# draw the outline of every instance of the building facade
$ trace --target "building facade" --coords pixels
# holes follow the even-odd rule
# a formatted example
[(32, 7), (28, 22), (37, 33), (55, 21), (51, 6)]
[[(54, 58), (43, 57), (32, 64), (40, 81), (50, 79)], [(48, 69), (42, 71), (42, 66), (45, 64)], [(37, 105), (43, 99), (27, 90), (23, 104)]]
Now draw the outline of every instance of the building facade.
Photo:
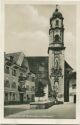
[[(26, 59), (24, 54), (21, 52), (17, 52), (19, 53), (15, 53), (5, 54), (5, 59), (4, 64), (5, 62), (4, 69), (4, 102), (5, 104), (9, 104), (20, 103), (27, 102), (27, 100), (25, 96), (27, 96), (26, 94), (27, 88), (25, 87), (25, 83), (27, 79), (31, 74), (29, 68), (27, 59)], [(29, 91), (27, 92), (28, 94), (30, 90), (30, 93), (33, 93), (33, 89), (32, 92), (29, 88)], [(32, 82), (30, 84), (33, 88)], [(34, 85), (35, 88), (35, 83), (33, 83)], [(35, 94), (35, 89), (34, 92)]]
[(76, 72), (72, 72), (69, 76), (69, 102), (74, 103), (76, 103)]

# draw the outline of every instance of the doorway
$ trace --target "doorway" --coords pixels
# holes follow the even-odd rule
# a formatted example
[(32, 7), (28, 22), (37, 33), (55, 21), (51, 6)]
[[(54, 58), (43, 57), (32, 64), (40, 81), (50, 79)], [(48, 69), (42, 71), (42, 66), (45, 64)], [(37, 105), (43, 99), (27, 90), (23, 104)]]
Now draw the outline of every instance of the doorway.
[(74, 95), (74, 103), (76, 103), (76, 95)]
[(23, 101), (23, 93), (20, 93), (20, 102), (22, 105)]

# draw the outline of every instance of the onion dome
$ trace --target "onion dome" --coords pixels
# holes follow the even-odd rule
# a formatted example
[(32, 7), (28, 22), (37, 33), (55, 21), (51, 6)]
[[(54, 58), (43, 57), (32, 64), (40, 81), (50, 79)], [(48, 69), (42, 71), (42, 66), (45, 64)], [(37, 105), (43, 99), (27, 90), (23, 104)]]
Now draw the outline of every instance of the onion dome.
[(54, 18), (61, 18), (59, 19), (63, 18), (62, 14), (57, 10), (59, 9), (56, 9), (52, 16)]
[(56, 7), (55, 12), (54, 11), (50, 20), (51, 22), (51, 20), (56, 18), (63, 19), (64, 19), (61, 13), (61, 11), (60, 13)]

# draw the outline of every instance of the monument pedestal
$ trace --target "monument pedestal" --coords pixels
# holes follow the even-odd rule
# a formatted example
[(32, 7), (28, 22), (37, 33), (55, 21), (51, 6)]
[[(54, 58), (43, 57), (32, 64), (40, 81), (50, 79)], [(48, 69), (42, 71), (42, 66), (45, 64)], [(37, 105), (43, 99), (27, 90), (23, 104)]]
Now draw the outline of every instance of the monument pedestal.
[(54, 101), (50, 101), (46, 102), (34, 102), (30, 103), (30, 108), (33, 109), (47, 109), (52, 106), (56, 104), (55, 103)]

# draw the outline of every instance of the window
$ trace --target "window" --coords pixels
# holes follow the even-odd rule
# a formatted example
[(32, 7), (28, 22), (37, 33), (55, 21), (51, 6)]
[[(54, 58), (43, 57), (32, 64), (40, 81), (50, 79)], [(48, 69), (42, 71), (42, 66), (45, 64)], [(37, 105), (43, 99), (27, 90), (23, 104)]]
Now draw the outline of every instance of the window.
[(76, 85), (74, 83), (72, 86), (72, 89), (76, 89)]
[(5, 73), (9, 74), (9, 66), (5, 66)]
[(10, 61), (13, 62), (13, 58), (15, 57), (11, 56), (10, 57)]
[(12, 75), (15, 76), (16, 76), (16, 70), (14, 68), (12, 71)]
[(31, 95), (31, 101), (34, 101), (34, 95)]
[(29, 90), (29, 86), (27, 84), (26, 86), (26, 90)]
[(59, 41), (59, 35), (55, 35), (55, 41)]
[(59, 20), (56, 20), (56, 26), (59, 26)]
[(8, 93), (5, 93), (5, 101), (8, 101)]
[(12, 88), (16, 88), (16, 83), (14, 81), (12, 84)]
[(12, 92), (10, 92), (10, 102), (12, 98)]
[(36, 81), (35, 80), (34, 76), (33, 78), (32, 76), (32, 82)]
[(20, 73), (20, 76), (23, 76), (23, 73)]
[(4, 87), (6, 87), (10, 88), (9, 80), (5, 80), (7, 81), (4, 81)]
[(29, 95), (27, 95), (27, 101), (31, 100), (30, 99)]
[(33, 85), (31, 88), (31, 91), (35, 91), (35, 87)]
[(15, 93), (13, 93), (13, 99), (12, 99), (14, 102), (15, 98)]

